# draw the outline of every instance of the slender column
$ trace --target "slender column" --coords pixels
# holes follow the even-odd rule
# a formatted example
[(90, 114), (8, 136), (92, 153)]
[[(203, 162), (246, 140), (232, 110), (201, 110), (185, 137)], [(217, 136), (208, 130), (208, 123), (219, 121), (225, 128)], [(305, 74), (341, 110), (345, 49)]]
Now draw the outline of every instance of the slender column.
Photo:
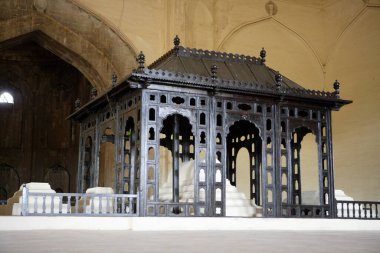
[(121, 181), (119, 177), (119, 173), (121, 170), (121, 153), (123, 134), (120, 133), (120, 131), (121, 125), (119, 119), (120, 111), (120, 107), (118, 104), (116, 107), (116, 114), (114, 119), (115, 123), (115, 134), (114, 136), (115, 154), (114, 153), (115, 158), (114, 162), (115, 188), (116, 192), (119, 193), (120, 189)]
[(254, 168), (255, 172), (255, 200), (257, 205), (261, 205), (261, 190), (260, 175), (261, 155), (262, 151), (261, 142), (262, 144), (260, 137), (255, 135), (254, 144), (255, 142), (255, 151), (254, 155), (255, 159), (255, 164), (253, 168)]
[(81, 192), (85, 189), (83, 189), (83, 185), (84, 177), (83, 179), (84, 165), (84, 160), (85, 146), (83, 138), (83, 123), (81, 123), (80, 126), (79, 140), (78, 167), (77, 181), (76, 190), (77, 192)]
[(206, 177), (207, 183), (207, 189), (206, 202), (206, 207), (209, 211), (205, 215), (211, 216), (215, 216), (216, 214), (215, 196), (217, 187), (215, 185), (215, 160), (216, 152), (215, 148), (216, 132), (216, 124), (215, 120), (216, 116), (215, 112), (216, 102), (214, 96), (210, 96), (209, 100), (208, 117), (208, 125), (207, 136), (206, 161), (208, 173), (206, 171), (207, 179)]
[(298, 133), (297, 136), (297, 138), (300, 138), (297, 141), (297, 149), (298, 161), (297, 159), (298, 167), (298, 176), (297, 174), (298, 182), (298, 194), (299, 204), (300, 206), (303, 202), (302, 201), (302, 184), (301, 179), (302, 181), (301, 174), (301, 169), (302, 171), (301, 164), (301, 143), (302, 139), (304, 136), (302, 134), (302, 138), (298, 137), (299, 135), (300, 137), (301, 133)]
[(328, 151), (327, 149), (328, 155), (327, 159), (328, 165), (328, 182), (329, 190), (328, 201), (330, 208), (330, 212), (331, 210), (330, 216), (331, 218), (335, 218), (337, 214), (336, 211), (335, 187), (334, 184), (334, 167), (333, 154), (332, 133), (332, 119), (331, 112), (329, 109), (326, 113), (326, 131), (327, 145)]
[(273, 195), (272, 199), (273, 203), (273, 216), (280, 217), (282, 212), (281, 209), (281, 197), (282, 193), (281, 188), (281, 123), (280, 110), (281, 112), (280, 104), (275, 104), (274, 108), (273, 115), (270, 119), (273, 121), (272, 127), (273, 135), (272, 146), (272, 152), (273, 156), (272, 161), (272, 177)]
[(94, 168), (90, 185), (90, 187), (98, 186), (99, 178), (99, 162), (101, 138), (100, 133), (100, 124), (99, 115), (96, 115), (95, 137), (94, 143), (94, 155), (91, 157), (94, 157)]
[(190, 143), (190, 133), (184, 133), (182, 136), (182, 145), (183, 149), (182, 152), (183, 158), (183, 162), (189, 161), (190, 157), (190, 149), (189, 151)]
[(130, 170), (129, 181), (130, 179), (129, 188), (129, 192), (130, 194), (134, 194), (135, 192), (135, 168), (136, 162), (135, 164), (136, 156), (136, 139), (135, 128), (134, 125), (131, 129), (130, 142)]
[(173, 145), (172, 149), (173, 157), (173, 202), (178, 204), (179, 200), (179, 127), (178, 116), (176, 113), (174, 116), (173, 137)]

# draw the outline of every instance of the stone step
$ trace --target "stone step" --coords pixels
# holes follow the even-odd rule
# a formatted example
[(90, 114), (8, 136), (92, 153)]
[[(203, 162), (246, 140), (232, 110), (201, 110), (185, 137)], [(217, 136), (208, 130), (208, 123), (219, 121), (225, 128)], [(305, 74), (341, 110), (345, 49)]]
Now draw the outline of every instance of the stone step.
[(255, 208), (251, 206), (249, 207), (245, 207), (243, 208), (239, 206), (240, 207), (232, 206), (227, 206), (226, 209), (226, 216), (241, 217), (251, 217), (255, 216)]

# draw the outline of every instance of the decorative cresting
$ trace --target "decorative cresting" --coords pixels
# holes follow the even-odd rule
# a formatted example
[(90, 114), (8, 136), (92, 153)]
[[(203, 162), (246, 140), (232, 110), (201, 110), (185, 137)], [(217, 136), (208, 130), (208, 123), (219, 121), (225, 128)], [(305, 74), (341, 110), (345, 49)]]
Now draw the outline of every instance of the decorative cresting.
[[(307, 90), (265, 65), (266, 51), (261, 49), (260, 58), (248, 56), (191, 49), (180, 46), (180, 39), (176, 35), (173, 49), (149, 66), (145, 67), (145, 57), (141, 52), (136, 59), (138, 67), (129, 77), (73, 113), (70, 118), (81, 123), (81, 133), (78, 186), (81, 192), (88, 183), (87, 175), (90, 167), (92, 173), (91, 186), (97, 186), (99, 174), (99, 164), (104, 162), (97, 159), (104, 129), (112, 129), (114, 150), (108, 157), (115, 157), (115, 162), (109, 165), (116, 181), (112, 186), (117, 193), (139, 193), (139, 208), (141, 216), (224, 216), (243, 206), (251, 210), (261, 210), (264, 217), (335, 217), (334, 179), (333, 175), (331, 111), (351, 102), (339, 98), (339, 87), (335, 84), (335, 93)], [(318, 164), (315, 168), (319, 177), (319, 191), (314, 194), (318, 201), (308, 202), (302, 183), (307, 175), (302, 167), (300, 153), (304, 136), (311, 132), (316, 139)], [(246, 184), (245, 199), (239, 191), (227, 192), (227, 188), (235, 186), (243, 191)], [(249, 155), (241, 162), (240, 150)], [(86, 146), (90, 137), (92, 145), (90, 150)], [(237, 164), (246, 164), (245, 169)]]
[[(212, 90), (216, 88), (228, 92), (233, 90), (247, 93), (258, 94), (284, 95), (282, 93), (286, 92), (288, 96), (305, 97), (312, 99), (332, 100), (336, 99), (336, 92), (330, 92), (306, 89), (290, 80), (269, 67), (265, 66), (267, 52), (263, 47), (260, 53), (260, 58), (242, 55), (224, 53), (205, 50), (185, 48), (179, 45), (179, 38), (175, 40), (175, 47), (152, 64), (147, 68), (141, 68), (132, 75), (141, 78), (174, 81), (180, 86), (203, 88)], [(201, 58), (217, 63), (222, 63), (223, 70), (219, 64), (214, 64), (226, 74), (219, 76), (216, 80), (207, 75), (210, 71), (202, 68), (201, 63)], [(169, 58), (171, 62), (161, 63)], [(241, 65), (246, 65), (244, 68), (238, 69)], [(276, 86), (281, 82), (281, 89)], [(196, 63), (199, 67), (193, 67)], [(277, 73), (280, 76), (276, 77)], [(276, 78), (279, 78), (277, 83)]]

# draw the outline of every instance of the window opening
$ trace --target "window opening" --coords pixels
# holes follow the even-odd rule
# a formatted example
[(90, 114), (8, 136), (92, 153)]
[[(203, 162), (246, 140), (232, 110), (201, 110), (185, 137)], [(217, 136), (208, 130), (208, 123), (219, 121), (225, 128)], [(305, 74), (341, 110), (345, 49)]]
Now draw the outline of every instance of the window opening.
[(9, 104), (14, 104), (14, 99), (12, 95), (8, 92), (2, 92), (0, 95), (0, 103)]

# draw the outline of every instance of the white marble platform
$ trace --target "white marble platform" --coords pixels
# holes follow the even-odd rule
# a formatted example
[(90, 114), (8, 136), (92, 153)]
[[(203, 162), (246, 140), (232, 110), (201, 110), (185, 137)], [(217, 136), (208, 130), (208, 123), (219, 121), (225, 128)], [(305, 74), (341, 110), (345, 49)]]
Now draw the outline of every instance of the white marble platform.
[(44, 230), (102, 230), (107, 231), (111, 230), (154, 231), (235, 231), (335, 231), (380, 231), (380, 220), (355, 220), (333, 219), (307, 219), (285, 218), (247, 218), (223, 217), (219, 218), (197, 217), (66, 217), (58, 216), (52, 217), (32, 216), (0, 216), (0, 231)]

